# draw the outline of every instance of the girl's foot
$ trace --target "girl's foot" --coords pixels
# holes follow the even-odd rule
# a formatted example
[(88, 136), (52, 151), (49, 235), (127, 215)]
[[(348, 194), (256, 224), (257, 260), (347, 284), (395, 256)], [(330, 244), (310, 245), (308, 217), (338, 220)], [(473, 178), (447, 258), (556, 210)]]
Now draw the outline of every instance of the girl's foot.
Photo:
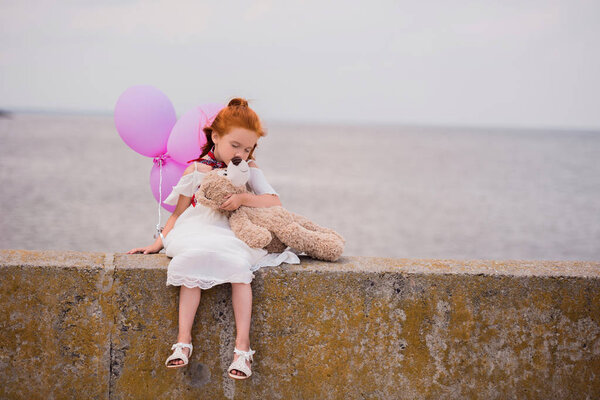
[[(178, 359), (171, 360), (168, 364), (169, 366), (172, 365), (180, 365), (184, 364), (184, 361), (182, 359), (176, 358)], [(182, 352), (189, 358), (189, 349), (187, 348), (182, 348)]]
[(192, 355), (193, 347), (191, 343), (178, 342), (171, 347), (171, 350), (173, 350), (173, 354), (169, 356), (165, 362), (166, 368), (178, 368), (183, 367), (189, 363), (189, 357)]
[[(236, 340), (235, 347), (240, 350), (247, 351), (249, 351), (250, 347), (248, 342), (245, 341), (240, 339), (240, 341)], [(246, 374), (236, 369), (232, 369), (231, 372), (234, 375), (243, 377), (247, 375)], [(234, 356), (233, 361), (234, 363), (240, 356), (236, 353), (234, 352)], [(250, 368), (251, 366), (251, 362), (247, 360), (246, 361), (246, 365)]]
[(247, 379), (251, 374), (252, 376), (251, 366), (253, 359), (252, 355), (256, 352), (249, 348), (247, 345), (248, 350), (242, 350), (238, 348), (234, 348), (234, 359), (232, 363), (228, 369), (229, 377), (236, 379)]
[[(237, 369), (233, 369), (230, 371), (233, 375), (242, 376), (246, 376), (246, 374), (241, 371), (238, 371)], [(246, 360), (246, 364), (250, 369), (251, 365), (251, 361)], [(235, 362), (239, 356), (240, 355), (234, 354), (234, 357), (233, 362)], [(247, 351), (246, 349), (245, 351)]]

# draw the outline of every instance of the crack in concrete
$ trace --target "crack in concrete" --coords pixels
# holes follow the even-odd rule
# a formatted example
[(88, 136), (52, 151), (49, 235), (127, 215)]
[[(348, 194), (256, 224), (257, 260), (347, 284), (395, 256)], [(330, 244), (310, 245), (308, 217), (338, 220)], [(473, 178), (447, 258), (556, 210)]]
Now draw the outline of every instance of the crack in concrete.
[[(113, 308), (114, 306), (114, 294), (112, 292), (116, 269), (115, 262), (115, 253), (106, 253), (105, 256), (102, 280), (104, 282), (104, 274), (108, 274), (110, 283), (106, 292), (109, 292), (110, 300), (110, 311), (112, 314), (112, 323), (109, 330), (110, 334), (108, 340), (109, 340), (108, 379), (108, 390), (107, 397), (109, 400), (113, 398), (112, 394), (113, 394), (114, 381), (113, 374), (113, 359), (114, 355), (113, 346), (113, 331), (116, 324), (116, 316), (117, 314)], [(106, 287), (103, 283), (101, 288), (106, 289)]]

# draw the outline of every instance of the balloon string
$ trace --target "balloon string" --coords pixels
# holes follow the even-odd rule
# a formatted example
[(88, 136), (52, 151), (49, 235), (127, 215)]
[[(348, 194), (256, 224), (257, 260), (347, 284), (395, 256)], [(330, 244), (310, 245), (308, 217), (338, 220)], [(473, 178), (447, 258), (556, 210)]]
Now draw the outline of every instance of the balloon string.
[(162, 230), (160, 226), (161, 224), (161, 218), (162, 198), (162, 169), (163, 167), (162, 162), (159, 167), (159, 195), (158, 216), (158, 222), (156, 226), (156, 235), (160, 234)]
[(162, 232), (161, 223), (161, 219), (162, 197), (162, 172), (163, 166), (165, 162), (165, 155), (160, 155), (162, 156), (155, 157), (153, 161), (159, 166), (159, 191), (158, 214), (158, 221), (156, 225), (156, 231), (153, 238), (157, 238)]

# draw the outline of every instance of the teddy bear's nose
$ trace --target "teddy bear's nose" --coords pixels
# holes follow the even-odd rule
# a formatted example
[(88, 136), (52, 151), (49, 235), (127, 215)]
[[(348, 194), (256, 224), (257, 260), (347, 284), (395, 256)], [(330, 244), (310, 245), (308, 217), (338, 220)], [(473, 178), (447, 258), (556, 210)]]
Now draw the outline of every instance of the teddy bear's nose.
[(242, 158), (237, 156), (231, 159), (232, 163), (236, 166), (239, 165), (242, 160)]

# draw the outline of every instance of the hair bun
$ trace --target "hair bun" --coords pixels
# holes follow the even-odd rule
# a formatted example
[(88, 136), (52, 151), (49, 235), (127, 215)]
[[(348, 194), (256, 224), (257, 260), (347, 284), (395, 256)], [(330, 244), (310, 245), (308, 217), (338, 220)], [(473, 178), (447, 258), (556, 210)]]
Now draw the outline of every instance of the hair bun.
[(235, 98), (229, 101), (228, 106), (239, 106), (248, 107), (248, 101), (242, 98)]

